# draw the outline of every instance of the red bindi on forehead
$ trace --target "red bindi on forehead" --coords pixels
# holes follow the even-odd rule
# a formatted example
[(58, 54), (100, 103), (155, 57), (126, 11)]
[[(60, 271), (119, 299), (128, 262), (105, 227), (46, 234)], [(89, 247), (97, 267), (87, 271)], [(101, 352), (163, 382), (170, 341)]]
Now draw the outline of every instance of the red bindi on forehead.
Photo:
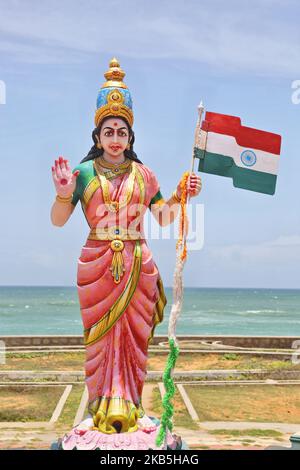
[(114, 125), (115, 126), (119, 125), (115, 122)]

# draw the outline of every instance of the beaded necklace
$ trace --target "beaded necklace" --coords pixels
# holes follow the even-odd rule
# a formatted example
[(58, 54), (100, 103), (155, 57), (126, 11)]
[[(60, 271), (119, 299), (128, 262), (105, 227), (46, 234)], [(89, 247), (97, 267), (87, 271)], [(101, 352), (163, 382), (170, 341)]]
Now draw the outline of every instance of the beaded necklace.
[[(101, 184), (104, 202), (107, 209), (112, 212), (118, 212), (122, 208), (126, 206), (131, 200), (134, 188), (134, 183), (136, 175), (136, 163), (130, 160), (124, 162), (117, 166), (106, 161), (103, 158), (99, 157), (94, 160), (94, 167)], [(107, 178), (107, 174), (103, 171), (103, 167), (111, 169), (113, 172), (115, 177), (126, 172), (130, 171), (130, 174), (126, 182), (126, 186), (125, 197), (119, 201), (112, 201), (110, 197), (108, 180), (113, 178)]]

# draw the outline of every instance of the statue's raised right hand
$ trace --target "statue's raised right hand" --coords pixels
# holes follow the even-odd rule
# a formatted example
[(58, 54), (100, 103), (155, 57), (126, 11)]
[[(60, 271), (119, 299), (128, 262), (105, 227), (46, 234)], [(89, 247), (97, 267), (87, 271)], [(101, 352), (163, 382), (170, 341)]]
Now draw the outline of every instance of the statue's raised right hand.
[(80, 172), (79, 170), (75, 171), (73, 174), (69, 166), (68, 160), (60, 156), (58, 160), (55, 160), (55, 167), (52, 166), (52, 175), (56, 190), (57, 194), (62, 197), (66, 198), (71, 196), (75, 190), (76, 184), (76, 180)]

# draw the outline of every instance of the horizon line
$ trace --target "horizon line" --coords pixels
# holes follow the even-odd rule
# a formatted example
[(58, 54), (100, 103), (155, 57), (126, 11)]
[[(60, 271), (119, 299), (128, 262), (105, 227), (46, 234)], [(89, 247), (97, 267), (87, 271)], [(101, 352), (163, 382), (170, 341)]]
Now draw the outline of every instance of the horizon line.
[[(233, 287), (219, 286), (184, 286), (184, 289), (233, 289), (256, 290), (300, 290), (300, 287), (245, 287), (241, 287), (237, 286)], [(37, 288), (77, 288), (77, 285), (36, 285), (11, 284), (7, 285), (0, 285), (0, 288), (14, 287)], [(173, 289), (173, 286), (164, 286), (165, 289)]]

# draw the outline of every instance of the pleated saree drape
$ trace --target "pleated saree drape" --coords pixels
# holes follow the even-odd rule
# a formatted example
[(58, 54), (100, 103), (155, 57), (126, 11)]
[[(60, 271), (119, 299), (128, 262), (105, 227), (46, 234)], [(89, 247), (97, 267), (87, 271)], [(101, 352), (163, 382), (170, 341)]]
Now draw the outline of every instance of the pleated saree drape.
[[(83, 190), (80, 198), (85, 215), (91, 229), (90, 235), (82, 249), (78, 264), (77, 285), (84, 331), (84, 340), (86, 353), (85, 364), (85, 378), (89, 396), (89, 411), (93, 416), (95, 428), (104, 433), (131, 432), (138, 430), (137, 421), (144, 413), (141, 401), (143, 387), (145, 382), (149, 340), (152, 336), (156, 325), (162, 321), (164, 308), (167, 302), (162, 281), (155, 261), (144, 237), (143, 216), (152, 201), (158, 201), (159, 185), (153, 172), (144, 165), (134, 162), (136, 174), (131, 198), (128, 205), (123, 209), (124, 218), (120, 212), (120, 218), (116, 223), (115, 214), (103, 212), (104, 202), (101, 181), (96, 174), (89, 169), (91, 176)], [(139, 239), (123, 239), (124, 247), (122, 251), (123, 262), (125, 271), (117, 284), (111, 270), (113, 251), (111, 247), (111, 237), (107, 240), (97, 238), (97, 233), (101, 233), (103, 239), (103, 231), (117, 227), (123, 233), (128, 233), (130, 227), (134, 226), (140, 235)], [(112, 201), (120, 201), (125, 197), (126, 183), (131, 173), (126, 173), (108, 181), (109, 195)], [(130, 208), (138, 204), (141, 211), (137, 214)], [(104, 220), (108, 227), (104, 230)]]

